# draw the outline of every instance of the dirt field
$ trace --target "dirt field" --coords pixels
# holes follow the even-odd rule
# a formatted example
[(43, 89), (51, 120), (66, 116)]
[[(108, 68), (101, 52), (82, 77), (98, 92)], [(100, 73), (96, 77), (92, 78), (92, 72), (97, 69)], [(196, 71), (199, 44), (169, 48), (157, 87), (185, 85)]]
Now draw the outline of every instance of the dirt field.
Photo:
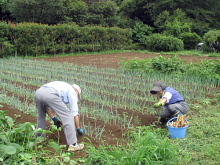
[[(81, 65), (90, 65), (100, 67), (108, 68), (112, 68), (116, 69), (119, 67), (120, 57), (124, 58), (125, 60), (132, 59), (135, 57), (137, 57), (140, 59), (153, 58), (156, 56), (160, 55), (161, 54), (145, 54), (133, 52), (129, 52), (131, 53), (118, 53), (114, 54), (96, 55), (84, 55), (80, 56), (64, 57), (59, 57), (45, 58), (44, 60), (48, 61), (59, 62), (64, 62), (75, 63)], [(203, 57), (205, 56), (180, 55), (179, 58), (187, 62), (187, 63), (192, 62), (200, 62), (201, 60), (220, 59), (219, 57)], [(164, 57), (173, 57), (170, 55), (162, 55)]]
[[(119, 67), (119, 63), (120, 61), (119, 57), (121, 57), (127, 60), (136, 57), (141, 58), (139, 59), (153, 58), (159, 54), (145, 54), (135, 53), (134, 52), (130, 53), (106, 54), (104, 55), (85, 55), (81, 56), (59, 57), (55, 57), (43, 59), (46, 61), (59, 62), (64, 62), (75, 63), (81, 65), (90, 65), (100, 67), (105, 67), (117, 69)], [(116, 145), (118, 141), (114, 139), (116, 139), (120, 140), (124, 138), (123, 136), (126, 134), (127, 130), (113, 125), (107, 124), (105, 126), (105, 130), (102, 137), (103, 137), (102, 140), (105, 140), (108, 144), (112, 145)], [(37, 119), (33, 117), (23, 113), (4, 104), (2, 108), (0, 108), (2, 110), (9, 110), (9, 111), (7, 115), (12, 117), (13, 118), (14, 118), (14, 114), (20, 115), (22, 115), (16, 119), (17, 123), (31, 122), (33, 123), (37, 122)], [(157, 120), (157, 116), (145, 115), (140, 114), (142, 113), (135, 112), (134, 116), (135, 115), (139, 116), (141, 121), (141, 125), (150, 125), (153, 121)], [(208, 57), (192, 56), (188, 55), (190, 56), (179, 56), (179, 57), (187, 62), (200, 62), (200, 60), (219, 59), (219, 58)], [(78, 141), (81, 142), (83, 141), (88, 143), (91, 142), (94, 146), (98, 147), (102, 142), (94, 139), (85, 135), (78, 137)], [(64, 135), (63, 131), (61, 131), (60, 140), (60, 144), (65, 145), (66, 143), (65, 135)], [(54, 141), (57, 141), (57, 132), (52, 133), (54, 134), (48, 134), (48, 139), (54, 139)], [(75, 156), (81, 156), (83, 157), (87, 154), (83, 151), (75, 152)], [(87, 121), (93, 127), (95, 123), (93, 119), (88, 118)], [(98, 125), (99, 124), (103, 124), (104, 123), (100, 121), (96, 121)], [(126, 110), (122, 109), (118, 111), (122, 113)], [(163, 55), (161, 56), (168, 57), (172, 57), (169, 55)], [(38, 88), (33, 86), (33, 90)], [(46, 126), (50, 125), (49, 121)], [(166, 129), (166, 128), (167, 127), (163, 126), (162, 127)], [(129, 113), (133, 113), (128, 111), (127, 111)]]

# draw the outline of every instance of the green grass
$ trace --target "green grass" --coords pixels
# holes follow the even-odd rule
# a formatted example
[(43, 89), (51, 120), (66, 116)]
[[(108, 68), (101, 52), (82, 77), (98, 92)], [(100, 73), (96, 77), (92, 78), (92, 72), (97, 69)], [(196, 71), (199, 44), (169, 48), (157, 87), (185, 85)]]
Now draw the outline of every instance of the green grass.
[[(94, 55), (109, 54), (119, 53), (126, 52), (134, 52), (136, 51), (126, 50), (106, 50), (108, 51), (89, 52), (84, 52), (78, 53), (80, 52), (72, 53), (65, 53), (63, 56), (63, 53), (59, 53), (54, 56), (56, 57), (60, 57), (73, 56), (90, 55)], [(51, 54), (47, 54), (45, 55), (42, 54), (38, 55), (38, 57), (28, 56), (24, 58), (46, 58), (53, 57), (53, 55)]]
[(219, 123), (220, 113), (220, 104), (218, 103), (215, 105), (211, 105), (209, 101), (215, 102), (216, 98), (220, 98), (218, 93), (215, 99), (211, 100), (207, 99), (200, 103), (192, 105), (190, 106), (192, 107), (189, 112), (190, 117), (189, 122), (190, 120), (190, 125), (187, 130), (186, 134), (186, 138), (182, 139), (176, 139), (171, 141), (171, 143), (177, 146), (178, 164), (184, 164), (182, 165), (189, 164), (220, 164), (220, 157), (219, 153), (220, 149), (219, 147), (220, 143), (219, 139), (220, 135), (220, 127)]
[(146, 50), (138, 50), (135, 52), (142, 53), (156, 54), (171, 55), (187, 55), (185, 56), (189, 55), (200, 56), (217, 57), (220, 57), (220, 53), (210, 53), (201, 51), (193, 50), (187, 50), (172, 52), (174, 51), (168, 52), (150, 52)]
[[(93, 52), (85, 52), (65, 53), (65, 55), (62, 54), (64, 53), (59, 53), (54, 56), (59, 57), (70, 56), (87, 55), (93, 55), (110, 54), (126, 52), (135, 52), (142, 53), (155, 54), (178, 55), (190, 55), (201, 56), (216, 57), (220, 57), (220, 53), (209, 53), (201, 51), (193, 50), (188, 50), (173, 52), (174, 51), (168, 52), (151, 52), (147, 50), (126, 50), (120, 49), (122, 50), (112, 50)], [(47, 54), (45, 55), (41, 54), (37, 56), (39, 57), (28, 56), (23, 58), (46, 58), (53, 57), (53, 55), (51, 54)]]
[(147, 164), (175, 164), (175, 160), (172, 158), (172, 154), (175, 150), (174, 146), (169, 144), (169, 139), (163, 137), (168, 134), (160, 129), (156, 130), (149, 126), (147, 127), (143, 127), (133, 128), (129, 133), (130, 143), (126, 145), (119, 145), (119, 144), (115, 147), (109, 146), (111, 145), (106, 144), (106, 146), (102, 145), (97, 149), (89, 145), (87, 152), (88, 152), (88, 157), (86, 160), (86, 164), (111, 164), (124, 165)]
[[(216, 101), (220, 99), (220, 93), (218, 93), (214, 99), (207, 99), (197, 104), (191, 105), (188, 114), (186, 114), (191, 116), (188, 120), (190, 123), (189, 127), (187, 128), (185, 138), (181, 139), (170, 139), (168, 133), (168, 128), (163, 129), (163, 130), (159, 128), (155, 130), (150, 127), (139, 127), (132, 130), (129, 134), (129, 140), (125, 139), (125, 140), (130, 142), (125, 145), (118, 145), (115, 147), (101, 145), (97, 150), (91, 144), (87, 148), (88, 158), (83, 158), (87, 165), (92, 163), (99, 164), (122, 164), (129, 165), (148, 164), (152, 165), (157, 164), (172, 164), (185, 165), (192, 164), (196, 165), (205, 164), (211, 164), (215, 165), (220, 163), (220, 156), (219, 154), (220, 150), (219, 145), (220, 147), (220, 126), (219, 122), (220, 114), (220, 104)], [(211, 106), (211, 102), (216, 104)]]
[[(200, 100), (196, 103), (189, 105), (189, 111), (187, 115), (191, 115), (189, 119), (190, 124), (186, 131), (186, 135), (184, 139), (169, 139), (168, 128), (155, 130), (150, 127), (142, 127), (134, 128), (129, 134), (128, 138), (123, 140), (128, 142), (127, 144), (121, 143), (114, 147), (108, 145), (108, 144), (101, 146), (96, 150), (92, 145), (88, 144), (86, 145), (85, 150), (88, 154), (88, 156), (81, 159), (80, 161), (86, 164), (91, 164), (91, 162), (95, 164), (132, 164), (175, 164), (184, 165), (193, 164), (197, 165), (204, 164), (220, 164), (220, 154), (219, 156), (220, 148), (220, 126), (219, 122), (220, 114), (220, 106), (219, 102), (220, 98), (220, 94), (219, 89), (216, 88), (216, 93), (214, 98), (207, 98), (204, 100)], [(175, 55), (198, 55), (209, 56), (213, 55), (220, 56), (217, 54), (203, 54), (202, 52), (194, 51), (183, 51), (179, 52), (160, 52), (166, 54), (178, 53)], [(132, 52), (125, 50), (120, 50), (116, 51), (109, 51), (90, 53), (93, 54), (99, 54), (127, 52)], [(156, 54), (156, 52), (140, 51), (136, 51), (139, 53), (149, 53)], [(79, 54), (66, 54), (66, 56), (79, 55), (86, 55), (85, 53)], [(46, 56), (40, 57), (37, 58), (51, 57), (53, 56)], [(55, 56), (63, 56), (61, 53)]]

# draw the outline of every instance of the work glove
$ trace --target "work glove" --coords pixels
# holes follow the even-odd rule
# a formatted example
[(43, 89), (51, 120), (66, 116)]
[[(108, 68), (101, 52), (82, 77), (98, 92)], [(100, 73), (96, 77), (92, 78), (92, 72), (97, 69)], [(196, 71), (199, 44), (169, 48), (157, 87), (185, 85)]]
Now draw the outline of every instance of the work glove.
[(78, 135), (82, 136), (83, 134), (83, 130), (79, 128), (77, 129)]
[(59, 120), (55, 117), (53, 117), (52, 120), (54, 121), (54, 125), (58, 126), (57, 127), (58, 130), (60, 128), (62, 124), (60, 120)]
[(159, 103), (155, 103), (153, 106), (154, 108), (158, 108), (163, 105), (165, 104), (161, 102), (157, 102)]

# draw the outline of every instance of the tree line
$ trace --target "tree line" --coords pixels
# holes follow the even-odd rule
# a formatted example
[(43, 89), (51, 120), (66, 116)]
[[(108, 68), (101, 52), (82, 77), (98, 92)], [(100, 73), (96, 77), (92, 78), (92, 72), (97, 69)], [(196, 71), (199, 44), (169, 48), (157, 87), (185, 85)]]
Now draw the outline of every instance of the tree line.
[[(220, 5), (220, 1), (212, 0), (207, 1), (205, 0), (196, 1), (192, 0), (111, 0), (95, 2), (89, 5), (82, 0), (6, 0), (0, 0), (0, 17), (4, 20), (9, 20), (12, 22), (35, 22), (45, 24), (51, 24), (75, 22), (78, 26), (93, 25), (101, 25), (105, 27), (111, 27), (116, 26), (122, 28), (133, 28), (136, 21), (140, 21), (147, 25), (154, 28), (154, 32), (160, 32), (164, 30), (163, 24), (167, 21), (170, 22), (170, 17), (174, 17), (178, 16), (181, 23), (189, 23), (191, 30), (201, 36), (209, 30), (214, 28), (219, 29), (220, 25), (220, 10), (219, 12)], [(175, 13), (176, 9), (183, 12)]]
[[(150, 40), (156, 38), (160, 41), (162, 46), (165, 41), (180, 43), (174, 47), (181, 49), (194, 49), (196, 44), (202, 41), (204, 35), (210, 31), (215, 32), (215, 30), (220, 30), (220, 1), (212, 0), (208, 1), (202, 0), (198, 1), (188, 0), (108, 0), (95, 2), (88, 4), (82, 0), (4, 0), (0, 0), (0, 16), (3, 21), (7, 20), (9, 22), (19, 23), (28, 22), (50, 25), (63, 24), (70, 24), (74, 23), (80, 27), (93, 26), (127, 28), (132, 29), (132, 36), (131, 38), (134, 44), (136, 43), (140, 46), (149, 47), (149, 44), (153, 42)], [(176, 39), (171, 39), (170, 36), (182, 40), (184, 46), (180, 41), (176, 42)], [(219, 41), (219, 37), (218, 35), (211, 40)], [(159, 51), (165, 49), (161, 48)], [(169, 50), (171, 48), (165, 48)]]

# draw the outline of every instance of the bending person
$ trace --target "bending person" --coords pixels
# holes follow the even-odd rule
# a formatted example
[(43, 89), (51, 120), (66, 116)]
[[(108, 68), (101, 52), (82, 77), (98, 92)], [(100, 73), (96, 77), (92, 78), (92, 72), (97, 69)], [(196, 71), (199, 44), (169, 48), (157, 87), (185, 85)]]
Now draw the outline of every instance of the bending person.
[(174, 89), (170, 87), (164, 86), (162, 82), (158, 81), (153, 84), (153, 87), (151, 91), (149, 92), (152, 94), (156, 94), (161, 97), (160, 101), (159, 102), (154, 104), (154, 107), (157, 108), (164, 106), (160, 115), (161, 119), (161, 122), (167, 122), (170, 118), (174, 117), (180, 116), (187, 113), (188, 109), (188, 105), (187, 104), (184, 100), (182, 96)]
[[(42, 86), (36, 91), (35, 96), (36, 105), (38, 110), (37, 128), (42, 128), (44, 131), (46, 128), (46, 120), (45, 122), (46, 112), (51, 117), (54, 122), (54, 124), (59, 128), (63, 123), (63, 128), (66, 138), (68, 146), (69, 144), (68, 151), (73, 151), (80, 150), (84, 148), (84, 144), (81, 144), (77, 143), (77, 139), (75, 127), (77, 128), (77, 132), (81, 135), (83, 134), (83, 130), (79, 128), (79, 122), (78, 103), (77, 103), (80, 99), (81, 90), (79, 86), (75, 84), (71, 85), (65, 82), (61, 81), (53, 81)], [(62, 122), (62, 123), (55, 117), (53, 115), (48, 108), (49, 107), (58, 115)], [(39, 132), (35, 134), (36, 137), (41, 135), (43, 134)], [(68, 102), (70, 106), (70, 111), (66, 105)], [(47, 136), (44, 133), (43, 137)]]

